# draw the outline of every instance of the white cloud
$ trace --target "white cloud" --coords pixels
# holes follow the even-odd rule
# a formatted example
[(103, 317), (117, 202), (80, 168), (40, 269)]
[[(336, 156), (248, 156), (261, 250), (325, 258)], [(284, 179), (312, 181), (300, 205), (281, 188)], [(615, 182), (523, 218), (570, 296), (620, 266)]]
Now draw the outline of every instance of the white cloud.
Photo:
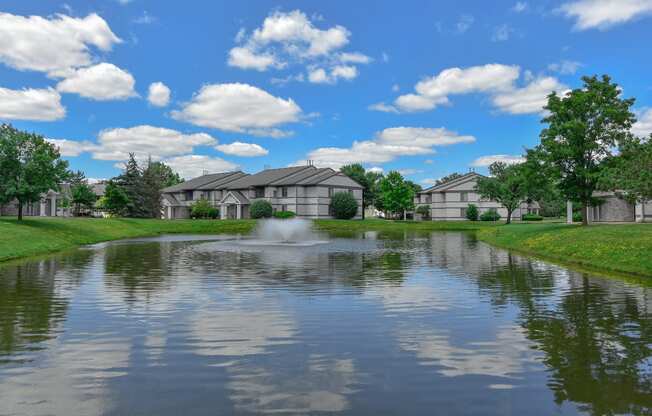
[(66, 78), (57, 84), (57, 90), (66, 93), (76, 93), (84, 97), (96, 100), (104, 101), (109, 100), (124, 100), (137, 95), (134, 90), (135, 81), (132, 75), (128, 72), (119, 68), (112, 64), (108, 63), (101, 63), (90, 67), (77, 69)]
[(449, 96), (457, 94), (481, 93), (490, 94), (492, 104), (502, 111), (514, 114), (540, 113), (546, 102), (547, 95), (553, 91), (560, 91), (567, 90), (566, 86), (553, 77), (544, 77), (534, 78), (529, 71), (524, 71), (524, 78), (527, 83), (524, 87), (518, 88), (515, 82), (519, 79), (521, 72), (520, 67), (500, 64), (489, 64), (465, 68), (449, 68), (442, 71), (437, 75), (418, 82), (415, 87), (415, 93), (400, 95), (394, 102), (393, 106), (380, 103), (368, 107), (372, 110), (390, 112), (411, 112), (432, 110), (440, 105), (450, 104)]
[(631, 131), (635, 135), (641, 137), (648, 137), (652, 132), (652, 108), (646, 108), (648, 109), (643, 109), (637, 112), (637, 122), (633, 124)]
[(385, 170), (381, 167), (375, 166), (368, 169), (367, 170), (367, 171), (379, 174), (382, 174), (384, 171)]
[(231, 162), (218, 157), (212, 157), (204, 155), (184, 155), (163, 160), (164, 162), (183, 177), (187, 179), (200, 176), (207, 172), (210, 173), (215, 173), (238, 170), (239, 166)]
[(431, 159), (428, 159), (424, 161), (424, 163), (428, 164), (432, 164), (435, 162)]
[(499, 155), (489, 155), (480, 157), (471, 163), (471, 166), (476, 167), (486, 167), (490, 165), (495, 162), (501, 162), (507, 164), (515, 164), (522, 163), (526, 160), (523, 156), (511, 155), (497, 154)]
[(350, 53), (345, 52), (339, 54), (339, 61), (343, 63), (350, 63), (367, 64), (371, 62), (372, 60), (370, 57), (358, 52)]
[(53, 77), (62, 77), (69, 73), (71, 69), (91, 65), (95, 59), (90, 48), (94, 47), (104, 52), (111, 50), (113, 45), (122, 42), (111, 30), (106, 21), (96, 14), (91, 14), (83, 18), (76, 18), (59, 14), (49, 18), (34, 16), (25, 17), (6, 13), (0, 13), (0, 61), (13, 68), (20, 70), (30, 70), (44, 72)]
[(382, 112), (393, 113), (397, 113), (399, 112), (397, 108), (391, 105), (388, 105), (382, 102), (381, 102), (370, 105), (368, 108), (370, 110)]
[(98, 137), (98, 146), (93, 150), (93, 158), (100, 160), (115, 160), (119, 161), (128, 159), (129, 153), (134, 153), (138, 159), (144, 159), (151, 156), (155, 161), (167, 157), (180, 155), (192, 152), (195, 146), (213, 146), (217, 144), (217, 140), (205, 133), (185, 134), (175, 130), (147, 125), (141, 125), (129, 128), (115, 128), (101, 131)]
[(469, 30), (473, 24), (475, 20), (475, 19), (472, 15), (464, 14), (466, 15), (461, 15), (457, 23), (456, 24), (456, 29), (458, 33), (462, 34)]
[(574, 26), (576, 30), (585, 30), (595, 28), (602, 30), (606, 29), (612, 26), (625, 23), (635, 18), (647, 15), (652, 14), (652, 0), (579, 0), (563, 4), (559, 9), (566, 17), (575, 19), (576, 21)]
[(434, 178), (425, 178), (421, 180), (420, 183), (425, 184), (423, 185), (433, 186), (437, 184), (438, 179)]
[(454, 132), (441, 128), (396, 127), (385, 129), (376, 133), (374, 140), (354, 141), (350, 148), (327, 147), (315, 149), (308, 154), (307, 159), (312, 160), (318, 166), (326, 166), (338, 168), (345, 164), (356, 163), (363, 163), (376, 164), (388, 162), (398, 157), (419, 155), (434, 154), (436, 146), (444, 146), (459, 143), (469, 143), (476, 140), (473, 136), (461, 136)]
[(505, 41), (509, 39), (514, 29), (507, 24), (503, 24), (494, 28), (491, 40), (494, 42), (500, 42)]
[(164, 107), (169, 104), (171, 91), (164, 83), (160, 82), (151, 83), (149, 87), (148, 98), (149, 103), (155, 106), (160, 107)]
[(517, 13), (520, 13), (525, 11), (528, 9), (528, 5), (527, 2), (521, 1), (519, 1), (515, 3), (511, 10)]
[(149, 24), (153, 23), (158, 19), (155, 17), (150, 15), (147, 11), (143, 11), (143, 14), (137, 18), (133, 20), (134, 23), (139, 24)]
[(358, 75), (357, 67), (349, 65), (337, 65), (332, 68), (328, 74), (323, 68), (315, 68), (309, 71), (308, 75), (308, 79), (311, 83), (332, 84), (336, 83), (338, 79), (350, 80), (355, 79)]
[(66, 114), (66, 109), (62, 106), (60, 94), (55, 90), (51, 88), (45, 89), (31, 89), (13, 90), (0, 87), (0, 119), (16, 120), (52, 121), (64, 118)]
[(562, 60), (561, 62), (549, 64), (548, 69), (553, 72), (556, 72), (563, 75), (568, 75), (575, 74), (580, 67), (583, 66), (579, 62), (567, 60)]
[(79, 141), (64, 139), (46, 139), (52, 143), (59, 148), (61, 156), (68, 157), (74, 157), (78, 156), (83, 153), (90, 152), (97, 149), (97, 145), (91, 142), (87, 141)]
[(265, 71), (271, 66), (281, 67), (282, 65), (276, 61), (276, 58), (271, 54), (257, 54), (251, 50), (245, 47), (234, 47), (229, 51), (228, 64), (231, 66), (238, 67), (242, 69), (254, 69), (260, 71)]
[(276, 97), (261, 89), (247, 84), (237, 83), (211, 84), (203, 86), (199, 92), (194, 95), (191, 101), (184, 104), (181, 110), (171, 112), (173, 118), (200, 126), (235, 132), (246, 132), (262, 135), (275, 133), (271, 128), (283, 124), (298, 121), (303, 110), (290, 98), (286, 99)]
[(269, 152), (268, 150), (257, 144), (240, 142), (237, 141), (232, 143), (228, 144), (219, 145), (214, 148), (226, 154), (239, 156), (244, 157), (255, 157), (267, 155)]
[(249, 35), (242, 27), (235, 39), (238, 44), (228, 52), (228, 65), (244, 69), (251, 69), (265, 71), (271, 68), (280, 69), (296, 64), (308, 66), (308, 78), (311, 82), (334, 84), (340, 79), (354, 79), (357, 75), (357, 69), (354, 65), (369, 64), (373, 59), (359, 52), (344, 52), (340, 51), (349, 43), (350, 33), (345, 27), (337, 25), (327, 29), (318, 29), (306, 14), (298, 10), (288, 12), (277, 11), (265, 18), (261, 27), (254, 29)]
[(457, 67), (445, 69), (437, 75), (418, 82), (415, 87), (416, 94), (408, 94), (400, 96), (395, 100), (396, 107), (403, 111), (420, 111), (431, 110), (438, 105), (447, 104), (449, 100), (448, 96), (454, 94), (462, 94), (478, 92), (496, 92), (509, 90), (520, 75), (520, 67), (497, 64), (488, 64), (481, 66), (476, 66), (463, 69)]
[(561, 92), (567, 90), (567, 86), (560, 83), (555, 77), (542, 77), (534, 80), (524, 87), (498, 94), (493, 97), (492, 101), (494, 105), (504, 112), (515, 114), (542, 113), (544, 107), (547, 103), (547, 97), (552, 91)]

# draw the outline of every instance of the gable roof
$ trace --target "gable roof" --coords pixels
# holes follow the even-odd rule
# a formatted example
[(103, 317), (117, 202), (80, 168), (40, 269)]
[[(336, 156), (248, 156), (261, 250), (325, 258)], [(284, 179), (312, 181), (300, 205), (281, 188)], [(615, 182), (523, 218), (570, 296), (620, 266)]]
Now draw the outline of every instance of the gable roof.
[(234, 197), (240, 204), (249, 204), (249, 200), (245, 195), (240, 192), (236, 190), (229, 190), (223, 197), (220, 202), (220, 203), (224, 203), (229, 196), (230, 195)]
[(459, 185), (477, 177), (484, 177), (484, 176), (475, 172), (470, 172), (460, 177), (446, 182), (438, 185), (435, 185), (420, 192), (420, 193), (424, 193), (439, 192), (447, 190), (455, 186)]
[(252, 187), (270, 185), (303, 171), (314, 170), (318, 170), (313, 166), (300, 166), (294, 167), (272, 169), (267, 169), (262, 171), (236, 180), (228, 184), (225, 188), (228, 189), (244, 189)]
[(161, 190), (161, 192), (165, 193), (176, 192), (182, 192), (182, 191), (199, 189), (212, 183), (220, 181), (226, 179), (231, 176), (239, 174), (241, 176), (246, 174), (238, 171), (236, 172), (227, 172), (204, 175), (199, 177), (188, 180), (179, 184), (168, 187)]

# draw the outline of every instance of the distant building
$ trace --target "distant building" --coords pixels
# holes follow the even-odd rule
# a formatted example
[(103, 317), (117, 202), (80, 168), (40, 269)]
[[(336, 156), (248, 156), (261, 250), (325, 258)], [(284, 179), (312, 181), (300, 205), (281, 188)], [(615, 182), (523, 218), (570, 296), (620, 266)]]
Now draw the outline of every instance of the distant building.
[(260, 199), (269, 201), (275, 211), (292, 211), (300, 218), (331, 218), (330, 199), (335, 192), (350, 192), (358, 202), (359, 209), (355, 218), (361, 218), (363, 187), (347, 176), (330, 168), (318, 168), (314, 166), (300, 166), (275, 169), (267, 169), (252, 175), (241, 172), (233, 172), (205, 175), (162, 190), (163, 206), (163, 217), (167, 219), (190, 218), (190, 206), (199, 199), (204, 199), (220, 210), (221, 219), (231, 219), (250, 218), (249, 209), (252, 202)]
[[(70, 184), (64, 183), (59, 185), (59, 191), (50, 190), (42, 195), (40, 201), (22, 205), (23, 216), (28, 216), (67, 217), (72, 215), (71, 207), (64, 207), (62, 201), (71, 199), (71, 189)], [(0, 216), (18, 216), (18, 202), (15, 200), (4, 205), (0, 205)], [(98, 199), (104, 195), (106, 185), (102, 183), (98, 183), (90, 185)], [(101, 215), (93, 210), (93, 215)]]
[(622, 192), (615, 191), (613, 192), (594, 192), (593, 196), (597, 198), (602, 202), (597, 205), (589, 208), (589, 222), (640, 222), (652, 220), (652, 201), (648, 201), (644, 204), (639, 202), (637, 203), (632, 203), (628, 201), (623, 197)]
[[(430, 219), (437, 221), (456, 220), (466, 220), (466, 212), (470, 204), (476, 205), (480, 214), (490, 210), (496, 210), (503, 218), (507, 218), (507, 211), (499, 202), (483, 198), (475, 191), (477, 179), (484, 176), (475, 172), (471, 172), (460, 177), (438, 185), (433, 186), (418, 193), (415, 199), (415, 206), (426, 205), (430, 207)], [(512, 213), (512, 219), (520, 220), (523, 214), (539, 214), (539, 204), (534, 202), (529, 204), (524, 203)]]

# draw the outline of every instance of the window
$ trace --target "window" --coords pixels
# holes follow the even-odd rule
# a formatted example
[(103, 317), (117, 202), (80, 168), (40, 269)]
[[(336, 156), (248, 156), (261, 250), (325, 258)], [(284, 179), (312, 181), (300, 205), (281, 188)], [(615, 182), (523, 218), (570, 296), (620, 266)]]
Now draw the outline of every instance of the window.
[(193, 199), (193, 191), (186, 191), (184, 192), (185, 200), (188, 201), (192, 201)]
[(460, 195), (460, 201), (463, 202), (467, 202), (468, 200), (468, 192), (461, 192)]
[(461, 208), (460, 210), (460, 214), (461, 218), (466, 218), (467, 208)]
[(255, 190), (255, 198), (262, 198), (265, 196), (264, 187), (256, 187)]
[(333, 192), (333, 188), (329, 187), (328, 190), (328, 197), (332, 197)]
[(422, 202), (427, 203), (431, 203), (431, 195), (429, 194), (425, 194), (424, 196), (423, 194)]
[(442, 202), (446, 202), (446, 195), (443, 191), (441, 194), (442, 200)]
[(281, 194), (283, 198), (286, 198), (288, 196), (287, 187), (282, 187), (281, 190)]

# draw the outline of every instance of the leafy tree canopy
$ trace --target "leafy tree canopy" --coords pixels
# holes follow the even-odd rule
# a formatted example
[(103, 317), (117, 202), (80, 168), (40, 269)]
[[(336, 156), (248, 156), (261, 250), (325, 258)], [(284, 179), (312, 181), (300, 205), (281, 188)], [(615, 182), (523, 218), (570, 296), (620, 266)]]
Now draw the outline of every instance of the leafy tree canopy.
[(24, 204), (39, 201), (42, 194), (50, 190), (58, 190), (60, 182), (66, 178), (68, 162), (60, 159), (60, 152), (55, 146), (44, 139), (42, 135), (20, 131), (9, 125), (3, 124), (0, 128), (0, 186), (0, 203), (7, 203), (15, 199), (18, 203), (18, 218), (22, 221), (22, 208)]
[(405, 217), (405, 211), (412, 209), (414, 206), (414, 197), (415, 193), (414, 189), (409, 183), (405, 181), (402, 175), (396, 171), (390, 171), (380, 182), (380, 190), (382, 195), (383, 205), (386, 211), (397, 214), (402, 212)]

